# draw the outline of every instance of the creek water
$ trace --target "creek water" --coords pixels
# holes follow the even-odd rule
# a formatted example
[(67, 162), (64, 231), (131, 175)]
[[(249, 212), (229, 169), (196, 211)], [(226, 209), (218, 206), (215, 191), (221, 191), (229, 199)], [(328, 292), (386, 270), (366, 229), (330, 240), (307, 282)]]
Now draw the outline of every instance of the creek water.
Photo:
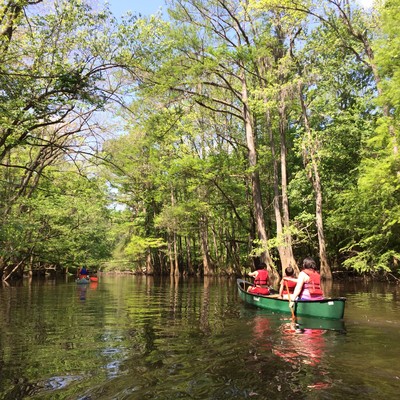
[(334, 282), (329, 290), (332, 295), (347, 297), (344, 322), (329, 329), (316, 329), (310, 321), (299, 319), (297, 327), (292, 324), (290, 314), (268, 312), (244, 304), (238, 296), (235, 280), (222, 278), (173, 280), (130, 276), (101, 276), (98, 283), (78, 285), (72, 280), (24, 280), (20, 286), (0, 287), (0, 399), (136, 399), (140, 400), (209, 399), (217, 400), (238, 399), (397, 399), (400, 391), (399, 339), (400, 317), (400, 287), (394, 284), (342, 282)]

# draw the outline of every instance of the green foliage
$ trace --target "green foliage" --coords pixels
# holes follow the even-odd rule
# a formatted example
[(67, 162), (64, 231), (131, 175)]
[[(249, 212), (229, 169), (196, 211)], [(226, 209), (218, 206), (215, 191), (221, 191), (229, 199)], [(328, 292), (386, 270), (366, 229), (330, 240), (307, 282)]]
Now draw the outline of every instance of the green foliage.
[(11, 31), (0, 29), (0, 53), (2, 60), (0, 67), (0, 208), (2, 216), (0, 223), (3, 261), (0, 265), (0, 272), (8, 265), (50, 264), (65, 267), (84, 263), (93, 265), (110, 255), (110, 242), (108, 236), (108, 213), (104, 189), (95, 176), (95, 170), (89, 170), (83, 159), (94, 161), (95, 148), (99, 146), (97, 134), (101, 133), (97, 120), (91, 119), (96, 111), (103, 111), (107, 102), (115, 98), (120, 81), (117, 75), (111, 76), (111, 71), (122, 65), (124, 55), (122, 48), (123, 38), (117, 35), (116, 22), (107, 10), (94, 11), (85, 0), (56, 0), (50, 4), (46, 2), (9, 2), (11, 7), (0, 7), (1, 23), (12, 27)]
[(44, 185), (39, 186), (36, 194), (29, 198), (23, 198), (14, 205), (2, 232), (2, 256), (13, 261), (25, 258), (27, 265), (32, 262), (61, 267), (77, 266), (82, 264), (96, 266), (99, 261), (110, 256), (110, 243), (108, 238), (109, 218), (108, 212), (102, 191), (99, 191), (98, 183), (95, 179), (89, 180), (76, 174), (68, 173), (60, 174), (53, 172), (47, 176), (52, 181), (45, 181)]
[[(380, 204), (383, 215), (391, 207), (389, 199), (397, 196), (389, 179), (386, 191), (367, 190), (369, 159), (378, 163), (370, 169), (383, 168), (390, 143), (383, 133), (379, 143), (379, 130), (383, 131), (382, 112), (373, 101), (376, 94), (375, 80), (368, 62), (365, 44), (372, 36), (365, 34), (373, 25), (373, 16), (354, 6), (351, 15), (336, 1), (316, 8), (314, 2), (270, 1), (249, 2), (253, 9), (246, 9), (246, 4), (234, 1), (228, 4), (211, 1), (205, 2), (172, 2), (171, 23), (165, 24), (153, 20), (145, 27), (140, 20), (135, 26), (135, 36), (141, 38), (141, 46), (148, 52), (142, 61), (150, 75), (137, 88), (137, 101), (133, 102), (131, 109), (138, 118), (130, 135), (114, 141), (107, 149), (114, 161), (125, 169), (113, 183), (118, 188), (118, 195), (130, 208), (133, 222), (126, 237), (134, 237), (139, 243), (148, 237), (167, 237), (173, 234), (185, 239), (199, 242), (205, 224), (215, 240), (209, 251), (217, 257), (226, 251), (223, 263), (230, 264), (229, 253), (237, 243), (241, 243), (236, 262), (245, 260), (254, 242), (254, 220), (249, 175), (257, 169), (264, 187), (264, 200), (268, 206), (265, 216), (271, 235), (268, 247), (271, 251), (282, 244), (282, 237), (276, 237), (272, 207), (273, 158), (268, 137), (272, 133), (278, 150), (282, 138), (279, 134), (281, 116), (276, 109), (285, 105), (289, 135), (286, 144), (288, 163), (289, 195), (291, 219), (289, 228), (295, 250), (300, 256), (312, 250), (318, 254), (318, 244), (315, 223), (315, 194), (303, 165), (305, 151), (315, 152), (323, 188), (323, 212), (329, 255), (334, 259), (350, 259), (361, 247), (374, 246), (378, 263), (367, 262), (363, 269), (381, 268), (395, 250), (382, 251), (383, 241), (378, 233), (382, 228), (389, 233), (396, 230), (397, 221), (394, 211), (389, 213), (385, 222), (369, 217), (375, 214), (374, 204)], [(241, 112), (242, 77), (246, 77), (250, 108), (257, 133), (257, 154), (260, 164), (248, 168), (246, 142)], [(303, 121), (299, 121), (300, 105), (298, 99), (298, 86), (303, 84), (311, 136), (306, 136)], [(216, 32), (210, 18), (211, 14), (226, 27), (223, 32)], [(244, 15), (254, 31), (237, 29)], [(234, 21), (229, 18), (228, 8), (239, 17)], [(269, 115), (270, 127), (265, 122), (265, 112)], [(180, 257), (186, 258), (185, 249), (180, 249)], [(257, 252), (264, 250), (263, 243)]]
[(153, 238), (149, 237), (145, 238), (138, 236), (132, 235), (129, 242), (124, 251), (126, 255), (130, 257), (134, 260), (143, 255), (150, 249), (157, 249), (167, 246), (163, 239), (159, 238)]
[[(0, 36), (0, 169), (1, 253), (5, 262), (43, 262), (60, 266), (85, 263), (94, 265), (110, 256), (131, 264), (151, 260), (161, 270), (168, 270), (168, 257), (173, 257), (192, 274), (193, 265), (207, 258), (222, 271), (240, 270), (241, 265), (267, 248), (279, 262), (277, 249), (285, 243), (283, 236), (290, 234), (296, 258), (318, 250), (319, 245), (315, 220), (315, 188), (309, 178), (311, 153), (321, 179), (325, 235), (329, 257), (356, 271), (396, 270), (400, 251), (399, 168), (398, 152), (399, 130), (399, 0), (389, 0), (370, 13), (355, 5), (346, 8), (343, 2), (287, 1), (268, 0), (244, 2), (200, 1), (171, 1), (170, 19), (126, 17), (118, 25), (108, 11), (94, 12), (87, 2), (58, 0), (51, 9), (42, 4), (33, 13), (27, 1), (13, 22), (12, 36)], [(107, 160), (100, 171), (106, 185), (99, 179), (99, 169), (85, 170), (99, 142), (85, 134), (85, 129), (101, 132), (89, 121), (94, 112), (104, 110), (117, 93), (119, 101), (131, 101), (128, 109), (117, 110), (125, 134), (106, 141), (97, 155)], [(281, 202), (283, 187), (274, 187), (284, 173), (279, 163), (286, 162), (290, 219), (280, 237), (273, 202)], [(270, 236), (268, 243), (257, 242), (258, 207), (253, 202), (256, 172), (260, 177), (265, 224)], [(250, 159), (249, 124), (254, 135), (254, 158)], [(83, 176), (74, 175), (71, 159)], [(2, 23), (9, 21), (10, 13), (1, 18)], [(302, 117), (306, 106), (307, 125)]]
[(368, 131), (364, 131), (361, 137), (361, 148), (358, 154), (359, 159), (355, 184), (347, 187), (345, 191), (336, 196), (338, 207), (329, 218), (332, 229), (336, 229), (342, 239), (341, 251), (345, 259), (343, 265), (361, 272), (373, 270), (396, 271), (398, 263), (400, 243), (398, 239), (399, 235), (399, 169), (397, 143), (398, 139), (398, 103), (396, 99), (397, 77), (397, 63), (394, 55), (398, 49), (398, 38), (396, 24), (398, 20), (398, 2), (386, 1), (382, 9), (380, 22), (383, 29), (376, 32), (376, 39), (374, 43), (376, 67), (379, 78), (378, 85), (379, 95), (375, 102), (382, 108), (372, 110), (368, 117), (374, 116), (374, 123), (370, 124)]
[(387, 270), (393, 268), (397, 263), (398, 258), (400, 219), (400, 210), (399, 206), (400, 194), (399, 178), (393, 167), (393, 163), (390, 156), (385, 162), (382, 158), (366, 160), (362, 166), (357, 188), (344, 193), (340, 197), (342, 201), (342, 207), (333, 215), (340, 216), (335, 225), (340, 230), (345, 226), (348, 231), (349, 242), (344, 245), (342, 250), (349, 253), (351, 257), (346, 261), (345, 265), (353, 267), (363, 271), (371, 269), (382, 269)]
[(380, 74), (382, 78), (379, 85), (382, 91), (380, 98), (378, 100), (381, 105), (387, 103), (390, 105), (392, 113), (395, 113), (397, 119), (399, 118), (400, 92), (400, 30), (399, 26), (400, 18), (400, 4), (398, 0), (389, 0), (384, 2), (380, 10), (380, 16), (382, 25), (382, 29), (375, 42), (375, 47), (376, 61), (378, 65)]

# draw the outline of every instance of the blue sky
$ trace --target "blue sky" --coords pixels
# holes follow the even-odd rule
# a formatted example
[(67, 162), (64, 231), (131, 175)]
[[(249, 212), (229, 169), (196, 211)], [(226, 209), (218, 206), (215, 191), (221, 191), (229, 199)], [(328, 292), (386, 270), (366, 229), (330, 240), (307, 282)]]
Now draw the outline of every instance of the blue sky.
[[(135, 14), (140, 13), (143, 15), (148, 15), (155, 14), (160, 8), (166, 10), (165, 0), (101, 0), (102, 3), (108, 2), (113, 13), (117, 17), (119, 17), (125, 13), (130, 10)], [(370, 7), (373, 1), (374, 0), (356, 0), (359, 4), (366, 8)]]
[(117, 17), (119, 17), (124, 14), (128, 11), (132, 11), (133, 14), (137, 14), (148, 15), (154, 14), (161, 8), (165, 11), (166, 8), (164, 0), (102, 0), (103, 3), (108, 3), (113, 14)]

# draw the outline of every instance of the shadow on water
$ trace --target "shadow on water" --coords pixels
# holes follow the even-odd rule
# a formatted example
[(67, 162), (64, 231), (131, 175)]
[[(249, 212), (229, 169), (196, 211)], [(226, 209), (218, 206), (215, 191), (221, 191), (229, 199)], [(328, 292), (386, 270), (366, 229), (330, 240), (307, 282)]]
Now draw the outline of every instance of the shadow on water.
[(293, 322), (288, 314), (274, 313), (243, 304), (238, 296), (235, 281), (221, 278), (203, 279), (183, 279), (103, 276), (96, 285), (77, 285), (73, 282), (34, 282), (17, 287), (0, 289), (1, 310), (0, 323), (0, 398), (5, 399), (141, 399), (200, 399), (226, 400), (231, 399), (373, 399), (396, 396), (399, 380), (396, 360), (400, 350), (398, 342), (399, 308), (396, 288), (357, 287), (341, 285), (332, 285), (332, 294), (348, 297), (344, 321), (325, 320), (302, 317)]

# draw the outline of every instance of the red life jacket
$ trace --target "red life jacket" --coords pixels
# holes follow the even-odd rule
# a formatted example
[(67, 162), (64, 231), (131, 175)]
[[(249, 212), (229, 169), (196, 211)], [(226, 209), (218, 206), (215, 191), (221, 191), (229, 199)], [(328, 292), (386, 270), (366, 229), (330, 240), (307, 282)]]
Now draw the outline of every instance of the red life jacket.
[(267, 271), (264, 269), (256, 271), (258, 272), (257, 277), (256, 277), (254, 282), (255, 284), (260, 286), (263, 285), (267, 285), (268, 283), (268, 271)]
[(270, 294), (270, 292), (269, 288), (259, 287), (255, 286), (257, 287), (251, 287), (249, 290), (249, 292), (253, 294), (268, 295)]
[(282, 294), (288, 294), (286, 287), (286, 283), (287, 285), (288, 290), (289, 288), (289, 293), (292, 294), (294, 293), (294, 290), (296, 286), (297, 282), (290, 279), (291, 278), (284, 277), (283, 280), (283, 288)]
[(308, 290), (311, 296), (322, 296), (323, 294), (320, 283), (320, 275), (318, 272), (311, 269), (304, 269), (303, 272), (304, 272), (310, 277), (309, 282), (304, 283), (303, 289), (308, 289)]

